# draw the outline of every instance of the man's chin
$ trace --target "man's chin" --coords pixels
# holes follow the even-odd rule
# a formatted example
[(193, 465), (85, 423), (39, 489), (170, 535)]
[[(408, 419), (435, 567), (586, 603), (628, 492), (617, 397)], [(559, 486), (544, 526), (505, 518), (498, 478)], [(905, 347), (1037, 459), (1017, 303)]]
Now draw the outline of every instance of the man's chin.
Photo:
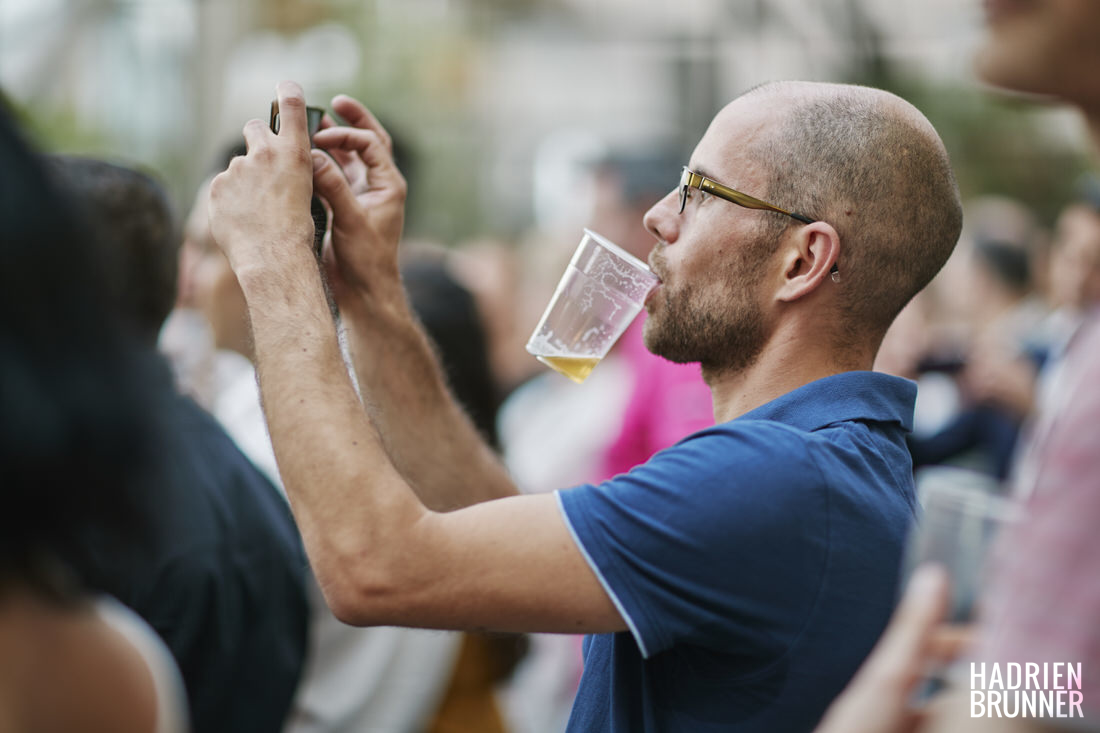
[(643, 342), (648, 351), (655, 355), (673, 363), (681, 364), (696, 363), (700, 359), (690, 357), (685, 354), (683, 348), (677, 348), (675, 344), (670, 344), (651, 334), (648, 328), (644, 333)]

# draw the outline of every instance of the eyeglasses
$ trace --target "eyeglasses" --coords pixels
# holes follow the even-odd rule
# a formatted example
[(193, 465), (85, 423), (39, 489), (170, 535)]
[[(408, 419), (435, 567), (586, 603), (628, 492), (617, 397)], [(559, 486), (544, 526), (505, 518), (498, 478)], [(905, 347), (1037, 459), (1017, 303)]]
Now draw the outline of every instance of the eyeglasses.
[(746, 208), (772, 211), (789, 216), (804, 223), (810, 224), (816, 221), (801, 214), (789, 211), (735, 190), (691, 170), (684, 166), (679, 186), (679, 213), (683, 212), (685, 207), (689, 188), (695, 188)]
[[(683, 212), (685, 207), (689, 188), (695, 188), (746, 208), (773, 211), (793, 218), (807, 224), (811, 224), (817, 221), (804, 215), (786, 210), (735, 190), (695, 172), (684, 166), (679, 187), (679, 214)], [(839, 267), (834, 263), (830, 271), (831, 276), (834, 282), (839, 282)]]

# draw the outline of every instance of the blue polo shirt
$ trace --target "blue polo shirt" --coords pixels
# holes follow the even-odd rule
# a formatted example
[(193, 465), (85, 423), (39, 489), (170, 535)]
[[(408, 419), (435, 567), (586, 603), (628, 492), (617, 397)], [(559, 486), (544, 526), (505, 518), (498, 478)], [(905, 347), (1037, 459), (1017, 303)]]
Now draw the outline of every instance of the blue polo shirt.
[(584, 645), (585, 667), (569, 725), (572, 731), (727, 731), (776, 733), (811, 730), (871, 649), (893, 610), (904, 539), (915, 509), (912, 468), (904, 437), (911, 427), (916, 390), (913, 382), (873, 372), (848, 372), (812, 382), (727, 423), (698, 431), (635, 469), (605, 482), (558, 492), (561, 510), (577, 543), (625, 620), (630, 632), (589, 636)]

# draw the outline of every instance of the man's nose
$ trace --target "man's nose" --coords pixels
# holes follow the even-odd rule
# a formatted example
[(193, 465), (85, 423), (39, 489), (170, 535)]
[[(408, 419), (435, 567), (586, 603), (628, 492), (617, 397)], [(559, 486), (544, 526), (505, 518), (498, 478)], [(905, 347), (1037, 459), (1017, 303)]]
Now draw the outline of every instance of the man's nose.
[(643, 217), (643, 223), (646, 228), (657, 240), (668, 244), (674, 241), (678, 235), (679, 220), (678, 201), (678, 191), (674, 189), (652, 206)]

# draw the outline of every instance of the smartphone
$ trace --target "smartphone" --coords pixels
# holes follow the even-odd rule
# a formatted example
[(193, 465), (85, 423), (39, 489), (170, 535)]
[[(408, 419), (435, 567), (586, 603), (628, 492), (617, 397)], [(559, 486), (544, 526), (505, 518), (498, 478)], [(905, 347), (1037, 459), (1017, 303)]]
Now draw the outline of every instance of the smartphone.
[[(319, 130), (324, 113), (322, 108), (307, 106), (306, 110), (307, 114), (307, 122), (308, 134), (311, 140), (314, 134)], [(280, 118), (279, 114), (278, 99), (272, 101), (270, 111), (270, 127), (273, 132), (277, 134), (280, 128)]]
[[(315, 196), (311, 199), (311, 213), (315, 226), (314, 250), (318, 257), (322, 255), (323, 241), (327, 228), (327, 213), (319, 198)], [(322, 118), (324, 114), (324, 110), (320, 108), (307, 106), (307, 129), (311, 142), (314, 135), (320, 128)], [(270, 129), (277, 134), (280, 130), (278, 99), (272, 101), (270, 111)]]

